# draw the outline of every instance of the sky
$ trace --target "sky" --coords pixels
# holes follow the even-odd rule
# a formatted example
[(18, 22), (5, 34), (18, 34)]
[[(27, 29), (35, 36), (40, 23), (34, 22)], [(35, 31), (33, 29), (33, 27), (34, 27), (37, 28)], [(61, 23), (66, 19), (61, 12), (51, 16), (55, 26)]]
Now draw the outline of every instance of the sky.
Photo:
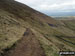
[(64, 16), (65, 15), (66, 16), (75, 15), (74, 11), (75, 13), (75, 0), (15, 0), (17, 1), (25, 4), (41, 12), (51, 16)]

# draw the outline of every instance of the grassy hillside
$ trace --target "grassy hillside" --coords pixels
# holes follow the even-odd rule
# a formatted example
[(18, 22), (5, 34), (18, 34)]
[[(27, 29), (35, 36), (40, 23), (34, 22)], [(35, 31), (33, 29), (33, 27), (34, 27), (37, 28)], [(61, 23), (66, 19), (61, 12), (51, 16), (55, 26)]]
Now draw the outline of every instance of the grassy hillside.
[[(75, 50), (74, 46), (75, 48), (75, 35), (74, 22), (68, 22), (64, 20), (65, 21), (57, 20), (56, 20), (50, 17), (46, 16), (46, 15), (34, 10), (34, 9), (31, 8), (26, 5), (22, 4), (12, 0), (11, 1), (9, 0), (0, 0), (0, 56), (4, 55), (11, 56), (19, 54), (19, 52), (18, 51), (16, 52), (17, 54), (14, 53), (15, 50), (20, 50), (18, 49), (20, 48), (21, 52), (22, 51), (26, 51), (24, 52), (29, 54), (29, 56), (30, 56), (30, 54), (38, 53), (39, 50), (40, 52), (40, 47), (42, 48), (41, 52), (43, 52), (45, 56), (59, 56), (59, 51), (73, 51)], [(26, 41), (25, 44), (28, 49), (27, 50), (33, 50), (33, 52), (29, 51), (31, 52), (27, 52), (25, 47), (25, 49), (23, 48), (22, 47), (23, 47), (23, 43), (22, 46), (18, 43), (22, 43), (22, 40), (24, 41)], [(38, 51), (37, 49), (34, 53), (34, 48), (36, 49), (38, 46), (36, 45), (40, 45), (39, 46)], [(29, 29), (31, 30), (27, 33), (26, 33), (27, 31), (25, 30)], [(29, 45), (30, 43), (31, 40), (31, 43), (32, 45)], [(44, 56), (40, 54), (39, 56)], [(38, 56), (36, 55), (31, 55), (34, 56)], [(18, 46), (19, 44), (20, 46), (19, 48)], [(31, 34), (32, 32), (32, 35), (29, 35)], [(28, 40), (29, 41), (28, 43), (27, 41)], [(33, 46), (32, 46), (33, 44), (35, 45)], [(21, 48), (23, 49), (21, 51)], [(12, 54), (13, 52), (13, 55), (11, 55)], [(30, 34), (28, 34), (29, 32)], [(32, 47), (33, 49), (31, 49)]]

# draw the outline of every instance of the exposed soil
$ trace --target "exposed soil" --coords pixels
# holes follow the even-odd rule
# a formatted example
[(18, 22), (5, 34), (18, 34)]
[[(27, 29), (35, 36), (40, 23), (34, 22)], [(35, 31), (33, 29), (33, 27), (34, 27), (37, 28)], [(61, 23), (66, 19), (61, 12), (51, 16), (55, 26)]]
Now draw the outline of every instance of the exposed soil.
[(45, 56), (45, 54), (38, 40), (37, 40), (35, 35), (33, 34), (35, 33), (31, 33), (33, 32), (29, 29), (27, 29), (23, 36), (23, 37), (19, 42), (19, 44), (18, 42), (16, 46), (13, 50), (7, 51), (9, 52), (4, 55), (6, 56)]

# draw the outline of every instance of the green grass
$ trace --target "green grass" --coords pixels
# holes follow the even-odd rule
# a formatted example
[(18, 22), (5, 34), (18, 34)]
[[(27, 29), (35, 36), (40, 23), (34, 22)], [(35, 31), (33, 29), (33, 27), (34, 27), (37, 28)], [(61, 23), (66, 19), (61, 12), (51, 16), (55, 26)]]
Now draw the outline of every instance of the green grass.
[(52, 55), (54, 50), (53, 50), (52, 46), (48, 45), (47, 45), (43, 43), (42, 46), (45, 52), (46, 56), (51, 56)]
[(66, 27), (67, 27), (75, 31), (75, 22), (69, 21), (71, 22), (65, 22)]
[(53, 56), (59, 56), (59, 53), (55, 52), (54, 51)]

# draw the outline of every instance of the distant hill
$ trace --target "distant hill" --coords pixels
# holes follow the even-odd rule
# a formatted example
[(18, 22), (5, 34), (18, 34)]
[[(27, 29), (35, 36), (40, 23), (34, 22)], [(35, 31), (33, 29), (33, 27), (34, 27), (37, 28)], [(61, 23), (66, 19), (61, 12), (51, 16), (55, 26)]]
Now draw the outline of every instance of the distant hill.
[(68, 21), (62, 20), (57, 20), (42, 13), (35, 10), (24, 4), (17, 2), (13, 0), (0, 0), (0, 56), (59, 56), (59, 51), (74, 51), (75, 49), (75, 26), (74, 21), (72, 24), (72, 22), (68, 24)]
[(75, 16), (57, 16), (55, 17), (52, 18), (63, 20), (75, 20)]
[(50, 16), (63, 16), (61, 17), (66, 16), (75, 16), (75, 11), (69, 12), (60, 12), (56, 11), (52, 12), (54, 11), (50, 12), (49, 11), (47, 12), (48, 11), (44, 12), (46, 14)]

